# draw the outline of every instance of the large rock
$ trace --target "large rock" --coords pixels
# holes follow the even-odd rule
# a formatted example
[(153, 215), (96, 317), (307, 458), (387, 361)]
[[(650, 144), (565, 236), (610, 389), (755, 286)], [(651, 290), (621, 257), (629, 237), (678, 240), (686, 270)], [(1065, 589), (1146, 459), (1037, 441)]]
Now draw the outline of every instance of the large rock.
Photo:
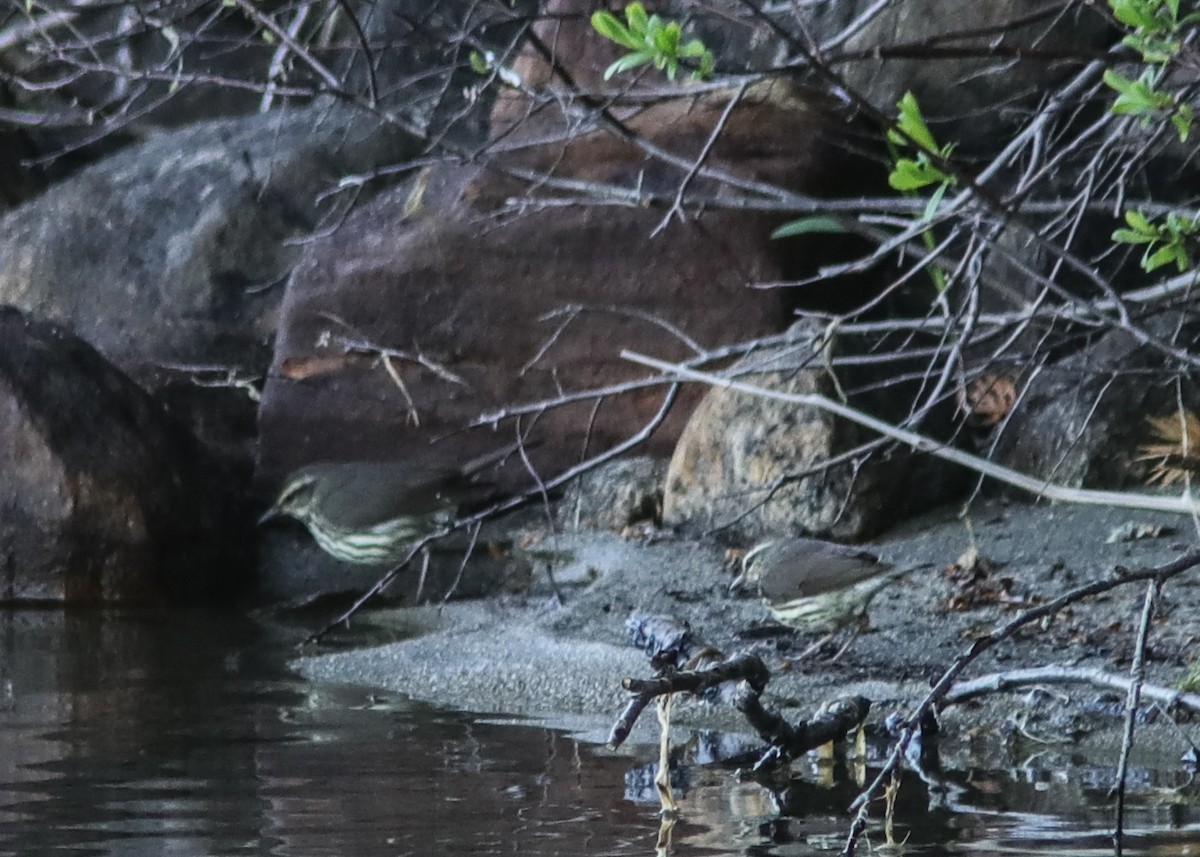
[[(792, 62), (804, 81), (824, 90), (832, 85), (825, 76), (813, 72), (804, 52), (815, 41), (820, 57), (846, 90), (885, 116), (896, 117), (896, 103), (905, 92), (914, 92), (941, 143), (956, 143), (959, 152), (997, 152), (1052, 88), (1061, 84), (1121, 38), (1094, 4), (1055, 4), (1040, 0), (994, 0), (984, 3), (964, 3), (953, 0), (840, 0), (833, 2), (775, 5), (758, 15), (743, 0), (717, 0), (698, 5), (690, 0), (671, 0), (660, 8), (666, 16), (685, 23), (687, 38), (698, 36), (713, 53), (721, 70), (753, 73)], [(594, 9), (613, 7), (604, 0), (550, 0), (536, 29), (582, 89), (613, 91), (612, 82), (601, 79), (606, 65), (626, 51), (596, 40), (588, 19)], [(528, 75), (527, 66), (545, 67), (527, 52), (518, 65), (528, 81), (540, 86), (552, 79), (548, 71)], [(618, 75), (619, 86), (659, 86), (659, 73)]]
[[(985, 3), (957, 3), (950, 0), (906, 0), (885, 4), (846, 40), (843, 49), (857, 60), (835, 66), (848, 84), (885, 115), (896, 116), (896, 102), (908, 90), (915, 94), (941, 143), (954, 143), (966, 151), (995, 151), (1008, 142), (1004, 132), (1020, 126), (1051, 87), (1057, 86), (1118, 39), (1104, 16), (1086, 4), (1049, 8), (1045, 0), (995, 0)], [(816, 14), (827, 37), (840, 31), (875, 3), (862, 2), (826, 4)]]
[[(1099, 336), (1075, 353), (1036, 367), (999, 369), (999, 377), (1011, 378), (1018, 390), (1014, 407), (992, 436), (987, 454), (997, 462), (1035, 477), (1073, 487), (1122, 488), (1144, 485), (1150, 465), (1141, 458), (1140, 447), (1156, 442), (1149, 418), (1176, 415), (1181, 404), (1194, 413), (1200, 410), (1200, 390), (1184, 375), (1159, 384), (1152, 379), (1170, 378), (1174, 371), (1170, 356), (1124, 331), (1114, 330)], [(1165, 313), (1140, 323), (1149, 336), (1172, 347), (1194, 350), (1200, 334), (1195, 323), (1176, 313)]]
[[(719, 0), (699, 5), (689, 0), (670, 0), (665, 14), (687, 23), (688, 34), (698, 36), (714, 53), (722, 70), (757, 71), (793, 62), (796, 73), (819, 88), (830, 87), (830, 80), (814, 71), (804, 52), (815, 42), (817, 54), (846, 90), (887, 117), (896, 117), (896, 103), (906, 91), (914, 92), (940, 143), (956, 143), (959, 153), (997, 152), (1052, 88), (1063, 83), (1121, 38), (1095, 3), (1062, 4), (1036, 0), (993, 0), (968, 4), (952, 0), (839, 0), (835, 2), (756, 4), (775, 8), (756, 15), (743, 0)], [(603, 5), (601, 0), (558, 0), (576, 9), (586, 21), (584, 9)]]
[[(356, 112), (311, 108), (200, 124), (153, 139), (83, 171), (0, 219), (0, 301), (68, 325), (143, 385), (170, 396), (176, 406), (188, 407), (202, 395), (204, 413), (213, 414), (216, 395), (232, 413), (218, 428), (237, 439), (237, 419), (253, 427), (253, 403), (237, 385), (259, 376), (269, 360), (269, 344), (282, 289), (270, 287), (284, 279), (301, 252), (299, 239), (318, 227), (336, 203), (316, 199), (345, 173), (364, 171), (411, 150), (404, 137)], [(210, 389), (197, 393), (197, 381), (227, 386), (215, 393)]]
[(556, 521), (564, 530), (603, 529), (622, 531), (633, 525), (660, 523), (662, 517), (663, 485), (666, 474), (666, 461), (648, 456), (634, 456), (607, 463), (573, 481), (556, 509)]
[[(789, 295), (746, 287), (789, 274), (787, 248), (768, 238), (774, 218), (738, 210), (691, 210), (684, 222), (643, 206), (546, 203), (570, 190), (534, 187), (496, 170), (451, 167), (427, 171), (405, 192), (393, 192), (351, 214), (339, 230), (309, 245), (288, 286), (274, 361), (260, 413), (262, 472), (271, 483), (300, 464), (320, 459), (432, 457), (454, 462), (510, 441), (485, 427), (471, 435), (457, 432), (486, 414), (504, 414), (517, 405), (628, 383), (622, 395), (588, 396), (562, 407), (531, 409), (521, 421), (542, 442), (531, 454), (544, 475), (633, 435), (655, 415), (663, 400), (664, 388), (632, 385), (644, 372), (619, 357), (625, 347), (673, 359), (693, 354), (689, 339), (706, 348), (775, 331), (789, 322)], [(728, 93), (714, 97), (685, 97), (642, 111), (629, 125), (652, 141), (688, 159), (682, 167), (653, 160), (634, 144), (600, 131), (503, 157), (498, 166), (576, 182), (673, 192), (706, 144), (727, 107)], [(705, 163), (750, 178), (809, 190), (826, 187), (847, 171), (846, 158), (827, 133), (835, 122), (782, 86), (753, 92), (729, 116)], [(667, 455), (699, 393), (689, 389), (648, 444), (650, 452)], [(696, 177), (690, 186), (697, 194), (724, 194), (718, 183)], [(453, 433), (450, 441), (431, 449), (428, 440)]]
[(238, 522), (249, 520), (231, 501), (222, 471), (207, 460), (193, 437), (137, 386), (87, 344), (53, 323), (32, 320), (10, 307), (0, 309), (0, 599), (4, 601), (148, 601), (170, 596), (189, 599), (225, 596), (248, 578), (248, 535)]

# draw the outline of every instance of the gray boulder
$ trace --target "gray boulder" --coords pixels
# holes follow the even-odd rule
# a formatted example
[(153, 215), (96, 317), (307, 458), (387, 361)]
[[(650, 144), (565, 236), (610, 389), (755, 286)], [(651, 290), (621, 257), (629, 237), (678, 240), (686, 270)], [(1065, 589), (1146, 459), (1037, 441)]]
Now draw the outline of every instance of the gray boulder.
[[(237, 384), (260, 375), (269, 360), (269, 346), (284, 280), (300, 254), (302, 241), (335, 208), (335, 200), (317, 201), (344, 173), (366, 171), (412, 150), (401, 134), (351, 111), (314, 107), (203, 123), (158, 137), (86, 169), (0, 219), (0, 301), (69, 326), (148, 389), (170, 396), (176, 408), (191, 408), (198, 394), (196, 382), (227, 384), (223, 399), (231, 414), (213, 427), (234, 434), (231, 424), (253, 425), (253, 404)], [(210, 416), (216, 409), (209, 390), (202, 408)]]

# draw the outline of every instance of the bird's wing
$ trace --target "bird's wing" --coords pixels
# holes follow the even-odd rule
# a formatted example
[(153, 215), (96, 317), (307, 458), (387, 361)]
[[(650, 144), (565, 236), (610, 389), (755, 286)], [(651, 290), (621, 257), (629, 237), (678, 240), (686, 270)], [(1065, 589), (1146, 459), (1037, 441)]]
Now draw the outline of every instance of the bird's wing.
[(338, 465), (341, 469), (338, 479), (324, 486), (321, 499), (323, 508), (338, 510), (334, 523), (347, 528), (366, 528), (403, 515), (426, 515), (453, 505), (457, 494), (465, 487), (462, 475), (409, 462), (355, 462)]
[(852, 547), (830, 542), (797, 538), (784, 540), (772, 548), (773, 556), (763, 557), (774, 570), (760, 578), (760, 593), (771, 601), (788, 600), (813, 596), (847, 587), (890, 570), (893, 566), (883, 562), (873, 553)]
[(527, 450), (533, 449), (540, 445), (540, 441), (530, 439), (515, 443), (490, 452), (468, 461), (459, 467), (458, 472), (464, 477), (471, 477), (492, 466), (499, 465), (511, 456), (518, 455), (522, 449)]

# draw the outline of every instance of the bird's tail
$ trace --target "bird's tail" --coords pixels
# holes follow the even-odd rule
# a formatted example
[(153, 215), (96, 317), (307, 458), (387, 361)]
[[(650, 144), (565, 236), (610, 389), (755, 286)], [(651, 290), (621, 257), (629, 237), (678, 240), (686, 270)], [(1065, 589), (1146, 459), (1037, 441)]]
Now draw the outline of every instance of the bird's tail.
[(865, 589), (865, 603), (869, 603), (872, 598), (881, 590), (905, 577), (912, 572), (937, 566), (935, 562), (924, 562), (906, 566), (892, 570), (887, 573), (871, 579), (859, 585)]

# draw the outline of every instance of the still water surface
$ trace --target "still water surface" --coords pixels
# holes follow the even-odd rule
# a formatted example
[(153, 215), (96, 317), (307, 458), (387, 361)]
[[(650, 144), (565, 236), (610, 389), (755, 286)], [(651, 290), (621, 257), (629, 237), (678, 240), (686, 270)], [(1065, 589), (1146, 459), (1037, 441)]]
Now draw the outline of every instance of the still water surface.
[[(388, 855), (653, 855), (658, 827), (655, 807), (632, 797), (641, 766), (654, 756), (646, 747), (618, 757), (554, 731), (433, 710), (391, 694), (307, 683), (285, 669), (295, 635), (212, 615), (27, 611), (0, 614), (0, 855)], [(899, 834), (909, 836), (907, 854), (1022, 854), (1087, 855), (1108, 853), (1107, 769), (1053, 756), (1053, 767), (955, 771), (935, 797), (913, 777), (901, 789)], [(802, 764), (794, 781), (774, 792), (712, 765), (685, 770), (684, 819), (674, 831), (672, 854), (781, 856), (835, 853), (842, 845), (846, 805), (857, 790), (853, 783)], [(1189, 802), (1182, 772), (1136, 770), (1141, 795), (1130, 819), (1135, 834), (1125, 854), (1200, 855), (1200, 815)]]

